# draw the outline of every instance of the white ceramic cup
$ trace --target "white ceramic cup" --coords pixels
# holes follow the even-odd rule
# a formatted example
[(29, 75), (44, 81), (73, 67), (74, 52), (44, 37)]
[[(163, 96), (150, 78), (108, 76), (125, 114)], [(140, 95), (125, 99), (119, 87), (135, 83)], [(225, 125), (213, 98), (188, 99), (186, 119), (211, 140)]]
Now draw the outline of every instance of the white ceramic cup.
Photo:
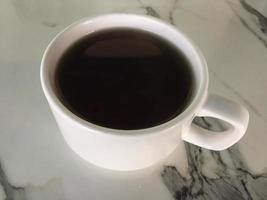
[[(41, 65), (41, 83), (45, 95), (60, 129), (66, 141), (73, 150), (81, 157), (90, 162), (102, 167), (115, 170), (134, 170), (147, 167), (159, 161), (169, 155), (179, 145), (181, 145), (181, 140), (212, 150), (223, 150), (231, 146), (241, 139), (247, 128), (249, 117), (248, 111), (243, 106), (218, 96), (208, 95), (208, 72), (207, 65), (204, 58), (198, 48), (182, 33), (169, 24), (154, 18), (143, 16), (128, 14), (110, 14), (81, 20), (71, 25), (57, 35), (51, 42), (44, 53)], [(103, 29), (116, 28), (132, 28), (148, 31), (158, 35), (170, 42), (182, 51), (190, 62), (193, 69), (196, 85), (196, 89), (186, 109), (180, 114), (173, 119), (165, 123), (149, 128), (137, 130), (119, 130), (102, 127), (91, 123), (80, 118), (73, 113), (61, 103), (55, 91), (55, 70), (57, 62), (64, 52), (69, 46), (79, 39), (85, 36)], [(192, 124), (192, 121), (195, 116), (207, 116), (217, 118), (225, 121), (230, 125), (227, 130), (220, 132), (215, 132), (207, 130)]]

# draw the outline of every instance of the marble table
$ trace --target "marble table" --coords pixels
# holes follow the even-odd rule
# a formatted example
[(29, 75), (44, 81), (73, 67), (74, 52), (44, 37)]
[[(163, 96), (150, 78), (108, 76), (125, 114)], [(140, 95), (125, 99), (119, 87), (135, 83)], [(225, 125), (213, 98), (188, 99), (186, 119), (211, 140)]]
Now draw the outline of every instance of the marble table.
[[(45, 200), (49, 199), (62, 200), (105, 199), (139, 199), (165, 200), (170, 199), (213, 199), (254, 200), (267, 199), (267, 18), (267, 0), (164, 0), (119, 0), (115, 1), (93, 0), (84, 1), (80, 0), (34, 0), (0, 0), (0, 168), (0, 200), (6, 199), (11, 200)], [(247, 133), (240, 142), (227, 150), (221, 152), (209, 151), (190, 144), (186, 144), (160, 163), (152, 167), (142, 170), (130, 172), (119, 172), (101, 169), (84, 161), (69, 149), (58, 129), (40, 87), (39, 74), (40, 59), (47, 44), (59, 31), (72, 22), (82, 17), (114, 12), (133, 13), (149, 15), (165, 20), (177, 27), (189, 36), (202, 50), (208, 62), (210, 74), (210, 92), (230, 98), (246, 106), (250, 113), (250, 122)], [(198, 125), (215, 130), (222, 130), (222, 122), (207, 118), (198, 118), (193, 121)]]

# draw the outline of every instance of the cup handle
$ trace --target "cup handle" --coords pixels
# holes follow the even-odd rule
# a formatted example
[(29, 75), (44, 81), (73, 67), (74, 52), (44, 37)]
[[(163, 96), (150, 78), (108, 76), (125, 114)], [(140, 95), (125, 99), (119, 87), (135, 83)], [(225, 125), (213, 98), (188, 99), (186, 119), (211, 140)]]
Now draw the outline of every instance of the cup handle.
[(226, 149), (231, 146), (237, 142), (242, 138), (246, 131), (248, 124), (249, 118), (249, 114), (246, 108), (241, 105), (219, 96), (215, 95), (210, 95), (207, 100), (203, 107), (197, 115), (203, 117), (212, 117), (217, 118), (226, 122), (231, 126), (225, 131), (218, 132), (207, 130), (192, 123), (188, 132), (182, 134), (182, 139), (185, 141), (207, 149), (213, 150), (217, 150), (217, 151)]

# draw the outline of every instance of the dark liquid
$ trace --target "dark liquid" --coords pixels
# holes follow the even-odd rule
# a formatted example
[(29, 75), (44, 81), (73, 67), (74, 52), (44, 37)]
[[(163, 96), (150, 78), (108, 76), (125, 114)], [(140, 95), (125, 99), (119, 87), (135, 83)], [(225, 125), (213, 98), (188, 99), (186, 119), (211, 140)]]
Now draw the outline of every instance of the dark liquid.
[(153, 34), (142, 31), (130, 29), (112, 29), (99, 32), (81, 39), (72, 45), (64, 54), (58, 63), (55, 80), (58, 87), (59, 97), (64, 105), (71, 111), (80, 117), (94, 124), (109, 128), (129, 130), (148, 128), (161, 124), (172, 119), (181, 113), (186, 107), (190, 99), (192, 92), (194, 83), (191, 68), (184, 55), (168, 42)]

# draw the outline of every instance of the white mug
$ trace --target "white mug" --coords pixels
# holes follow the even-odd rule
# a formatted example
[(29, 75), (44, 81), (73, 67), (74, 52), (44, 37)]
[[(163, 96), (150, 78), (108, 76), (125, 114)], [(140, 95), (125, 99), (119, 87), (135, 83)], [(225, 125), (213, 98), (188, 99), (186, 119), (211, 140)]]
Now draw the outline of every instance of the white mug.
[[(161, 160), (170, 154), (180, 144), (182, 140), (211, 150), (223, 150), (231, 146), (241, 139), (247, 128), (249, 117), (248, 111), (243, 106), (218, 96), (212, 95), (208, 95), (208, 85), (209, 79), (207, 65), (205, 60), (199, 49), (182, 33), (170, 25), (160, 20), (150, 17), (128, 14), (110, 14), (81, 20), (71, 25), (57, 35), (48, 46), (43, 56), (41, 64), (41, 83), (45, 95), (60, 129), (66, 141), (74, 152), (86, 160), (98, 166), (115, 170), (134, 170), (147, 167)], [(193, 69), (196, 83), (196, 89), (190, 102), (185, 110), (173, 119), (160, 125), (144, 129), (136, 130), (119, 130), (102, 127), (91, 123), (80, 118), (65, 107), (59, 99), (55, 91), (55, 70), (57, 62), (68, 47), (76, 41), (85, 36), (94, 32), (115, 27), (122, 28), (132, 28), (140, 30), (144, 30), (156, 34), (170, 42), (182, 51), (189, 61)], [(195, 116), (207, 116), (217, 118), (225, 121), (230, 125), (227, 130), (220, 132), (215, 132), (201, 128), (191, 123)]]

